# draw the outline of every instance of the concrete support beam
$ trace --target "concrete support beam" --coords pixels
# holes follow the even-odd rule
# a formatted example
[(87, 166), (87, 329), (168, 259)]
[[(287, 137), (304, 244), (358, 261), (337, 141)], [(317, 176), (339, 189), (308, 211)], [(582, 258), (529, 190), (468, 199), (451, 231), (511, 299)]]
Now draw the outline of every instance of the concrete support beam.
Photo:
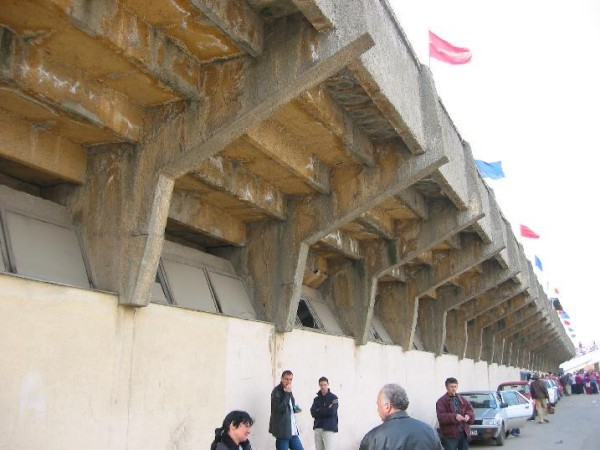
[[(407, 283), (405, 298), (420, 297), (429, 291), (438, 287), (472, 267), (492, 257), (503, 248), (503, 244), (482, 244), (477, 238), (467, 237), (462, 250), (453, 250), (437, 260), (431, 270), (422, 270), (416, 274), (415, 278)], [(423, 305), (419, 304), (419, 312), (418, 316), (419, 328), (424, 327), (433, 333), (432, 340), (429, 344), (435, 347), (427, 349), (438, 354), (442, 353), (445, 334), (444, 327), (447, 308), (439, 308), (433, 301), (425, 301)]]
[(472, 236), (465, 236), (462, 249), (445, 252), (446, 254), (437, 257), (434, 266), (429, 270), (423, 270), (417, 273), (414, 279), (407, 284), (407, 292), (410, 292), (409, 296), (415, 296), (419, 297), (425, 294), (429, 291), (438, 287), (463, 273), (472, 267), (480, 264), (496, 255), (500, 250), (504, 248), (504, 243), (494, 242), (490, 244), (483, 244), (479, 239)]
[(86, 173), (87, 155), (85, 149), (79, 145), (45, 130), (31, 125), (5, 113), (0, 112), (0, 156), (38, 171), (71, 183), (82, 184), (85, 180)]
[(174, 192), (169, 209), (169, 219), (172, 220), (185, 227), (237, 246), (244, 246), (246, 239), (246, 228), (244, 222), (232, 216), (225, 211), (199, 201), (197, 197), (183, 192)]
[(413, 212), (417, 216), (422, 219), (426, 221), (430, 218), (429, 214), (429, 210), (428, 203), (420, 192), (414, 187), (410, 187), (403, 191), (396, 196), (396, 198)]
[(391, 268), (403, 265), (430, 250), (440, 243), (469, 227), (483, 216), (482, 211), (458, 211), (452, 206), (448, 204), (437, 203), (431, 206), (431, 211), (427, 214), (432, 218), (429, 220), (416, 222), (404, 227), (395, 245), (397, 250), (390, 252), (391, 256), (382, 255), (382, 267)]
[(525, 359), (526, 352), (536, 352), (537, 348), (543, 346), (549, 342), (555, 340), (556, 338), (552, 331), (552, 325), (542, 321), (539, 326), (532, 327), (528, 330), (521, 331), (517, 337), (513, 341), (513, 347), (516, 351), (511, 354), (511, 364), (517, 366)]
[(395, 227), (394, 220), (385, 212), (376, 208), (366, 212), (356, 219), (356, 222), (364, 227), (368, 230), (379, 235), (381, 237), (385, 239), (391, 240), (396, 238), (395, 233)]
[(315, 86), (300, 95), (296, 100), (299, 106), (330, 131), (340, 140), (350, 156), (354, 158), (357, 162), (364, 164), (369, 167), (373, 166), (374, 162), (373, 158), (374, 148), (369, 137), (361, 130), (356, 125), (350, 115), (337, 104), (323, 86)]
[[(270, 281), (264, 280), (264, 262), (258, 265), (251, 279), (263, 281), (254, 285), (254, 296), (263, 299), (278, 299), (276, 304), (271, 303), (265, 307), (266, 317), (276, 323), (279, 331), (290, 331), (294, 323), (308, 248), (332, 232), (340, 228), (374, 207), (387, 197), (401, 191), (445, 161), (445, 156), (437, 154), (424, 154), (412, 157), (408, 163), (401, 158), (396, 148), (387, 144), (380, 146), (376, 167), (365, 168), (358, 174), (343, 168), (333, 172), (331, 184), (332, 193), (328, 195), (313, 195), (300, 198), (291, 198), (288, 204), (288, 216), (284, 222), (252, 226), (253, 236), (242, 257), (245, 263), (239, 267), (252, 267), (255, 261), (272, 261), (269, 265), (278, 267), (269, 273)], [(371, 293), (368, 299), (363, 299), (351, 310), (353, 314), (358, 313), (363, 324), (352, 330), (358, 343), (366, 343), (374, 299), (374, 287), (367, 287), (362, 291)], [(369, 269), (370, 276), (364, 281), (370, 286), (377, 286), (376, 269)], [(285, 242), (290, 245), (274, 248), (264, 245), (265, 242)], [(366, 312), (364, 304), (369, 305)]]
[(359, 260), (362, 256), (359, 241), (353, 238), (347, 233), (346, 233), (341, 230), (337, 230), (330, 233), (322, 238), (318, 243), (324, 245), (334, 250), (344, 256), (353, 260)]
[(546, 320), (544, 316), (537, 313), (529, 316), (526, 323), (522, 323), (515, 327), (509, 327), (508, 329), (504, 329), (497, 334), (497, 338), (504, 339), (510, 342), (510, 353), (502, 357), (507, 359), (506, 360), (508, 364), (516, 364), (516, 359), (518, 356), (518, 351), (520, 347), (520, 341), (519, 339), (523, 331), (528, 328), (542, 327), (546, 325)]
[(377, 303), (376, 310), (377, 315), (383, 322), (385, 327), (393, 341), (407, 351), (412, 350), (415, 330), (417, 322), (418, 306), (418, 299), (414, 297), (412, 298), (403, 298), (404, 289), (404, 285), (401, 283), (388, 282), (390, 283), (380, 283), (378, 294), (379, 299)]
[(494, 361), (495, 340), (496, 335), (494, 327), (484, 327), (480, 320), (478, 320), (480, 326), (482, 326), (482, 344), (480, 355), (480, 359), (486, 361), (490, 364)]
[(445, 346), (449, 353), (458, 355), (457, 356), (461, 359), (465, 357), (466, 349), (468, 340), (467, 327), (467, 323), (464, 312), (459, 309), (452, 309), (454, 310), (447, 311), (445, 332), (446, 332)]
[(466, 320), (471, 320), (482, 311), (482, 306), (478, 303), (480, 297), (485, 299), (479, 303), (486, 305), (492, 303), (488, 298), (498, 299), (496, 298), (506, 299), (516, 295), (524, 289), (522, 285), (514, 283), (512, 280), (519, 269), (518, 267), (507, 269), (500, 269), (494, 261), (487, 261), (481, 264), (482, 273), (461, 284), (461, 288), (454, 291), (449, 291), (440, 296), (439, 308), (447, 310), (459, 307), (465, 312)]
[[(95, 80), (56, 63), (46, 56), (42, 48), (27, 41), (5, 28), (0, 27), (5, 50), (0, 56), (0, 85), (18, 90), (25, 97), (31, 97), (41, 103), (65, 112), (75, 120), (108, 130), (116, 141), (137, 142), (141, 138), (144, 115), (144, 110), (121, 93)], [(119, 115), (113, 112), (119, 110)]]
[[(492, 279), (496, 278), (499, 282), (496, 286), (485, 290), (484, 292), (472, 297), (468, 302), (463, 303), (461, 307), (465, 310), (466, 315), (469, 321), (477, 316), (500, 307), (508, 300), (520, 294), (527, 292), (531, 287), (529, 283), (529, 276), (521, 277), (522, 283), (514, 283), (515, 274), (515, 270), (512, 266), (507, 269), (497, 269), (491, 272)], [(526, 265), (522, 268), (527, 272), (531, 266)], [(485, 283), (483, 287), (489, 286), (491, 284)], [(494, 277), (494, 273), (499, 275)]]
[[(273, 34), (264, 41), (270, 43), (259, 57), (241, 67), (238, 62), (224, 63), (220, 66), (209, 69), (205, 82), (207, 101), (206, 131), (184, 147), (164, 169), (174, 178), (179, 177), (244, 134), (246, 130), (264, 121), (278, 109), (305, 91), (319, 84), (328, 77), (334, 74), (371, 47), (374, 43), (370, 35), (359, 30), (354, 35), (336, 36), (333, 31), (315, 37), (307, 24), (296, 17), (291, 17), (273, 27)], [(232, 70), (239, 76), (239, 83), (224, 82), (232, 76)], [(214, 82), (232, 91), (213, 92)], [(295, 59), (292, 64), (288, 62), (292, 54)], [(237, 100), (233, 103), (226, 100), (230, 98)]]
[(323, 194), (327, 194), (330, 192), (329, 183), (329, 170), (327, 166), (313, 155), (308, 155), (304, 150), (302, 143), (281, 132), (272, 121), (267, 120), (249, 129), (246, 134), (245, 139), (249, 141), (251, 145), (260, 149), (263, 153), (271, 158), (286, 169), (292, 175), (299, 178), (306, 184), (313, 189)]
[(472, 318), (476, 318), (481, 327), (484, 328), (489, 326), (500, 320), (512, 315), (518, 314), (524, 307), (534, 300), (530, 295), (520, 292), (513, 296), (503, 300), (502, 304)]
[(292, 0), (293, 4), (298, 8), (309, 21), (317, 31), (322, 32), (331, 29), (333, 25), (326, 13), (325, 13), (319, 4), (320, 3), (313, 0)]
[(218, 0), (191, 0), (189, 1), (221, 29), (241, 48), (252, 56), (257, 57), (262, 53), (264, 28), (263, 21), (257, 12), (246, 2), (225, 2)]
[[(60, 12), (69, 26), (77, 28), (82, 34), (87, 35), (100, 42), (112, 51), (116, 51), (127, 63), (122, 63), (116, 73), (124, 77), (127, 72), (131, 74), (134, 67), (146, 74), (149, 79), (157, 80), (169, 88), (188, 99), (199, 100), (202, 74), (201, 64), (191, 55), (185, 52), (170, 38), (139, 16), (147, 6), (142, 9), (132, 9), (124, 7), (122, 2), (88, 2), (84, 0), (75, 0), (67, 2), (59, 0), (51, 0), (54, 10)], [(136, 74), (132, 76), (139, 79), (138, 84), (152, 83)], [(39, 0), (40, 5), (48, 2)]]
[[(416, 225), (410, 229), (406, 229), (402, 237), (393, 243), (381, 245), (380, 249), (375, 250), (373, 243), (370, 247), (371, 263), (372, 271), (379, 278), (384, 270), (387, 274), (423, 253), (434, 247), (451, 235), (458, 233), (482, 216), (476, 212), (458, 211), (452, 206), (439, 204), (433, 207), (430, 220), (426, 223)], [(401, 314), (406, 302), (411, 302), (410, 298), (417, 298), (416, 294), (412, 297), (406, 297), (388, 301), (381, 301), (385, 306), (387, 313), (381, 317), (387, 330), (397, 325), (392, 317)], [(406, 348), (412, 348), (412, 343), (405, 339), (400, 345)], [(370, 317), (368, 322), (364, 322), (365, 330), (370, 322)], [(416, 322), (409, 327), (414, 330), (416, 326)], [(395, 307), (397, 312), (392, 312)]]
[(365, 345), (368, 341), (368, 330), (365, 326), (364, 316), (369, 316), (369, 325), (373, 313), (370, 299), (374, 297), (374, 291), (377, 287), (377, 283), (364, 261), (332, 260), (329, 267), (330, 273), (328, 280), (329, 286), (329, 292), (342, 327), (353, 335), (357, 345)]
[(467, 322), (467, 335), (468, 333), (467, 346), (465, 356), (467, 358), (473, 359), (475, 361), (479, 361), (481, 352), (482, 342), (482, 330), (478, 323), (476, 319)]
[(156, 166), (156, 158), (161, 156), (161, 145), (151, 140), (145, 143), (142, 150), (127, 145), (98, 147), (89, 150), (89, 159), (86, 183), (66, 196), (67, 204), (81, 233), (85, 251), (89, 258), (89, 264), (94, 288), (118, 293), (120, 305), (147, 306), (155, 278), (164, 240), (164, 231), (175, 181), (151, 169)]
[(518, 317), (511, 316), (503, 320), (504, 327), (500, 333), (501, 338), (509, 338), (523, 329), (531, 325), (532, 321), (546, 320), (546, 314), (537, 309), (535, 302), (531, 302), (520, 313)]
[[(439, 299), (434, 299), (425, 297), (418, 300), (418, 311), (417, 324), (420, 331), (421, 340), (426, 349), (438, 355), (443, 353), (444, 343), (446, 339), (446, 325), (447, 311), (438, 307)], [(440, 326), (441, 323), (445, 326)]]
[(193, 181), (197, 180), (218, 190), (224, 192), (251, 207), (259, 210), (272, 218), (283, 220), (285, 216), (285, 195), (279, 190), (255, 175), (246, 171), (238, 165), (227, 159), (217, 156), (213, 156), (202, 162), (187, 176), (177, 183), (179, 187), (183, 188), (190, 182), (193, 189)]

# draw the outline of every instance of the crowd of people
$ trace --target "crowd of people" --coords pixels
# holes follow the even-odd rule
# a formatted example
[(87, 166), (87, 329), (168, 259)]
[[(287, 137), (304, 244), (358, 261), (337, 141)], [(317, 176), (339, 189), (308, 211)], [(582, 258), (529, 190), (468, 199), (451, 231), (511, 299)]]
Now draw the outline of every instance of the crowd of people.
[(563, 389), (563, 393), (566, 395), (577, 394), (599, 394), (600, 373), (593, 371), (585, 371), (582, 369), (571, 373), (566, 373), (559, 377), (557, 381)]
[[(398, 384), (386, 384), (379, 390), (376, 402), (378, 413), (382, 423), (368, 432), (361, 441), (359, 450), (380, 450), (399, 449), (422, 450), (465, 450), (469, 449), (470, 427), (476, 417), (469, 401), (458, 393), (458, 380), (452, 376), (445, 380), (446, 391), (436, 402), (436, 413), (439, 425), (437, 430), (426, 423), (409, 416), (406, 411), (409, 405), (409, 400), (406, 390)], [(292, 391), (293, 373), (286, 369), (281, 376), (280, 382), (271, 392), (271, 413), (269, 423), (269, 432), (275, 437), (275, 450), (303, 450), (295, 417), (302, 409), (297, 403)], [(329, 390), (329, 381), (325, 376), (318, 379), (319, 388), (310, 410), (314, 423), (313, 427), (316, 450), (335, 450), (338, 427), (338, 414), (339, 398)], [(252, 450), (249, 439), (250, 429), (254, 421), (246, 411), (231, 411), (225, 418), (221, 426), (215, 430), (215, 437), (210, 450)]]

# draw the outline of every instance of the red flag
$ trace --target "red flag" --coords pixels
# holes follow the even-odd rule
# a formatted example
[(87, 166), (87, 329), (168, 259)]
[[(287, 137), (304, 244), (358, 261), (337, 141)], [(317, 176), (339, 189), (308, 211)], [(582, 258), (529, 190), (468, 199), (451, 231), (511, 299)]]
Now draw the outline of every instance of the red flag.
[(444, 62), (451, 64), (464, 64), (470, 62), (472, 57), (471, 51), (467, 48), (457, 47), (442, 39), (431, 31), (429, 31), (429, 56)]
[(522, 236), (524, 237), (536, 239), (540, 237), (540, 236), (533, 231), (528, 227), (524, 225), (520, 224), (520, 231)]

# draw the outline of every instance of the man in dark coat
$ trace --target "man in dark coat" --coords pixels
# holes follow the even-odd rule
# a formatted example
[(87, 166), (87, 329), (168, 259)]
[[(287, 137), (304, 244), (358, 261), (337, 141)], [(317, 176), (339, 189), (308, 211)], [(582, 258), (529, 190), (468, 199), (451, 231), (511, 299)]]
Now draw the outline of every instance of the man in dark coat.
[(338, 397), (329, 390), (329, 381), (325, 376), (319, 379), (319, 389), (310, 410), (311, 416), (315, 419), (313, 428), (315, 435), (315, 444), (316, 450), (334, 450), (335, 446), (334, 443), (335, 435), (338, 430)]
[(402, 387), (396, 384), (385, 384), (379, 393), (377, 400), (378, 411), (383, 423), (366, 434), (360, 444), (359, 450), (386, 450), (390, 449), (397, 450), (441, 450), (441, 445), (438, 436), (431, 426), (421, 421), (410, 417), (406, 412), (409, 402), (406, 392)]
[(451, 377), (445, 380), (446, 393), (436, 401), (436, 411), (444, 450), (466, 450), (469, 448), (470, 431), (470, 426), (474, 421), (474, 411), (472, 406), (469, 401), (457, 393), (458, 385), (457, 378)]
[(546, 413), (548, 405), (549, 394), (546, 386), (544, 381), (540, 379), (539, 374), (535, 373), (532, 377), (533, 381), (531, 383), (530, 388), (530, 392), (532, 397), (536, 402), (536, 409), (538, 416), (538, 422), (542, 424), (550, 422), (546, 417)]
[(299, 437), (299, 433), (295, 419), (295, 414), (301, 411), (300, 407), (296, 404), (292, 391), (293, 372), (286, 370), (282, 374), (280, 384), (273, 389), (271, 395), (271, 412), (269, 426), (269, 431), (276, 439), (276, 450), (304, 450)]

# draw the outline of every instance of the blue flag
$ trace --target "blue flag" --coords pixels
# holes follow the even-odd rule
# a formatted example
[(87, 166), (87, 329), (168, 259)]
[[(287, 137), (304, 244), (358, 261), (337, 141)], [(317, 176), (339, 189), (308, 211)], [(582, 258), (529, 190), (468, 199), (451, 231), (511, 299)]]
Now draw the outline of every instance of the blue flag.
[(536, 256), (535, 257), (535, 266), (539, 268), (541, 272), (542, 270), (543, 272), (542, 264), (541, 260)]
[(489, 163), (481, 160), (475, 160), (476, 165), (483, 178), (487, 177), (493, 179), (499, 179), (505, 177), (500, 161), (494, 162)]

